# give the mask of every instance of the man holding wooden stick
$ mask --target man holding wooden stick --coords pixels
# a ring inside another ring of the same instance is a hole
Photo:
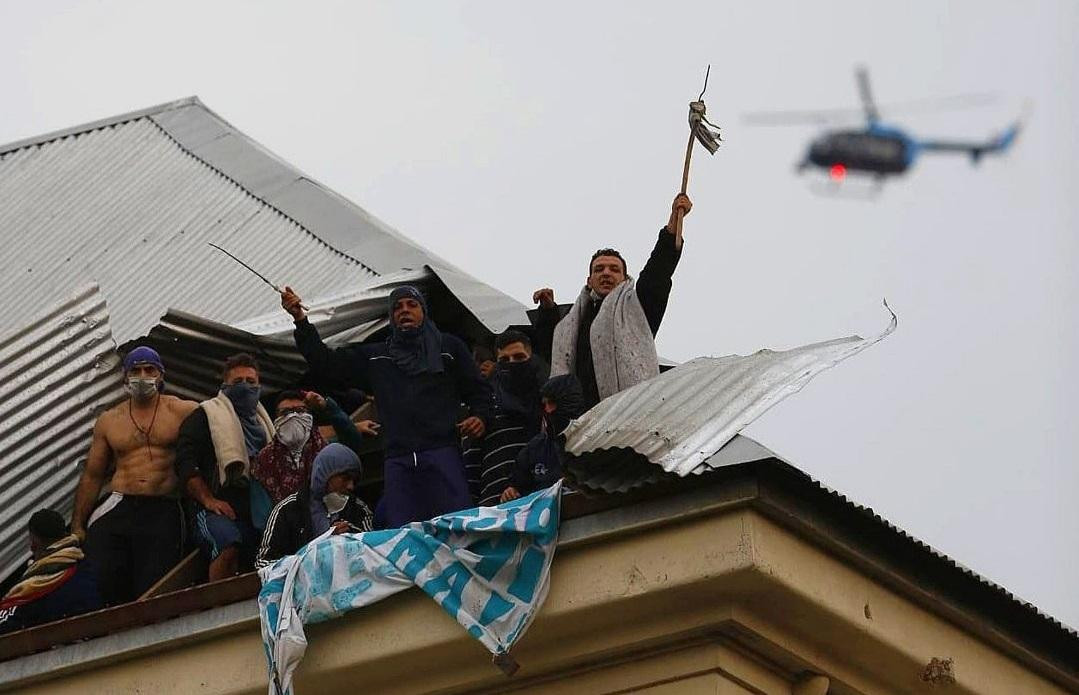
[[[682,252],[681,220],[693,207],[686,193],[679,193],[674,199],[669,220],[660,232],[649,259],[636,281],[629,275],[624,258],[616,249],[599,249],[591,258],[586,283],[570,311],[562,319],[551,288],[538,289],[532,297],[541,306],[536,324],[538,343],[549,350],[553,376],[573,373],[583,387],[586,408],[590,408],[604,398],[657,375],[659,371],[654,339],[665,313],[672,286],[672,277]]]
[[[532,298],[540,307],[536,328],[541,351],[549,347],[552,377],[564,374],[575,374],[583,388],[586,409],[595,406],[600,400],[658,375],[658,359],[653,341],[665,312],[672,285],[672,277],[682,251],[682,222],[693,206],[687,194],[691,158],[695,142],[699,142],[712,155],[718,149],[721,140],[718,128],[708,121],[703,97],[708,85],[709,66],[700,95],[689,106],[689,133],[679,194],[674,199],[668,224],[662,229],[654,249],[636,282],[629,276],[624,258],[614,249],[601,249],[592,255],[586,285],[567,314],[562,319],[551,288],[536,290]]]

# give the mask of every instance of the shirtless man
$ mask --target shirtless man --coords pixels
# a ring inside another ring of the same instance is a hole
[[[101,415],[96,423],[87,462],[76,491],[71,531],[85,539],[84,548],[90,566],[95,570],[104,604],[111,605],[135,600],[180,561],[183,538],[183,516],[179,501],[177,477],[174,471],[175,446],[181,422],[197,407],[197,403],[162,394],[164,368],[158,353],[149,347],[136,347],[124,359],[125,382],[130,398]],[[93,510],[110,468],[114,470],[111,481],[112,493]]]

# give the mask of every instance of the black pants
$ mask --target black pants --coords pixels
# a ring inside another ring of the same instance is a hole
[[[183,514],[178,500],[164,497],[124,495],[122,499],[90,525],[84,547],[87,561],[97,578],[99,591],[105,605],[114,605],[135,600],[176,565],[181,558],[184,529]]]

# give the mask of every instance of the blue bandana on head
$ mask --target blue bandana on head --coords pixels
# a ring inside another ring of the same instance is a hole
[[[388,311],[392,330],[392,334],[388,340],[390,356],[396,365],[408,375],[413,376],[424,373],[442,373],[444,369],[441,354],[441,334],[433,322],[429,319],[426,302],[419,290],[411,286],[400,286],[390,294]],[[400,328],[393,321],[394,308],[399,299],[412,298],[422,306],[423,318],[419,326],[410,328]]]
[[[164,366],[159,354],[153,348],[146,346],[139,346],[130,351],[125,357],[123,361],[123,366],[125,373],[129,371],[137,364],[149,364],[154,366],[164,374]]]

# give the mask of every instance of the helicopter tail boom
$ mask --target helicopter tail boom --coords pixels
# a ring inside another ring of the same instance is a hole
[[[965,152],[971,157],[972,164],[977,164],[983,155],[1001,153],[1007,150],[1014,142],[1019,132],[1021,124],[1017,122],[996,137],[984,142],[979,143],[948,141],[923,141],[918,143],[919,149],[923,151],[950,152]]]

